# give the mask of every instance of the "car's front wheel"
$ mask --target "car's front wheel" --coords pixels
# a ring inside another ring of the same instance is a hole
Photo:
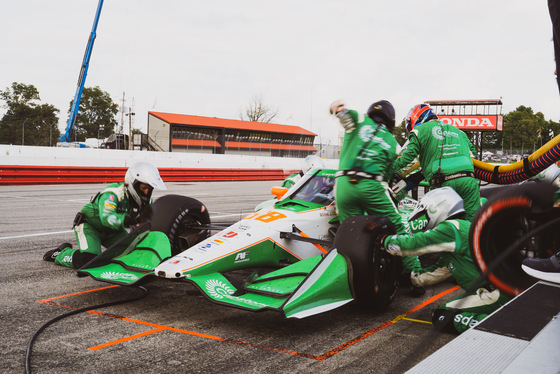
[[[210,234],[210,230],[200,226],[210,224],[210,219],[209,214],[205,206],[199,201],[193,198],[179,195],[165,195],[154,202],[145,218],[151,223],[151,231],[160,231],[164,233],[168,236],[171,246],[172,255],[176,255],[197,243],[207,238]]]
[[[373,310],[381,310],[387,307],[393,300],[398,290],[400,273],[402,273],[402,262],[400,258],[391,255],[381,249],[377,239],[381,236],[396,233],[394,224],[386,218],[373,216],[357,216],[348,218],[342,223],[337,231],[333,245],[339,253],[345,256],[349,264],[349,280],[355,300],[362,307]]]

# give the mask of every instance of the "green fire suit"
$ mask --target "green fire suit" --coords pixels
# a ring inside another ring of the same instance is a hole
[[[296,172],[298,173],[294,173],[285,178],[281,186],[284,187],[290,188],[302,178],[303,173],[301,172]]]
[[[130,199],[124,182],[110,184],[105,188],[80,210],[82,218],[75,222],[74,230],[79,249],[65,248],[59,253],[55,259],[55,264],[71,267],[79,268],[101,252],[101,245],[107,248],[129,233],[125,227],[125,217],[128,216],[135,218],[138,212],[130,206],[129,199]]]
[[[412,283],[417,286],[428,286],[452,277],[456,280],[457,284],[466,290],[477,287],[475,291],[463,294],[451,301],[442,305],[434,312],[433,319],[434,327],[443,331],[460,333],[477,324],[512,298],[496,289],[485,281],[479,285],[472,284],[480,274],[470,254],[468,237],[470,222],[462,219],[453,220],[443,221],[433,229],[417,233],[412,236],[395,235],[386,237],[383,241],[383,245],[389,254],[400,256],[419,256],[430,253],[440,253],[440,256],[435,264],[412,274]]]
[[[339,172],[352,171],[360,171],[376,177],[371,179],[345,175],[337,177],[335,187],[335,200],[340,223],[351,216],[370,215],[382,216],[390,219],[395,225],[398,234],[410,233],[408,225],[404,223],[387,189],[387,183],[394,173],[393,163],[396,157],[397,141],[384,125],[376,123],[370,118],[353,110],[345,110],[337,115],[345,129],[345,133],[339,161]],[[418,258],[407,258],[402,260],[404,267],[410,271],[420,270],[420,264]]]
[[[472,158],[476,154],[476,150],[464,132],[455,127],[437,120],[431,120],[416,127],[409,133],[409,139],[402,153],[401,157],[397,159],[394,166],[397,173],[401,174],[413,165],[418,157],[426,182],[430,182],[435,172],[439,169],[447,176],[462,172],[474,172]],[[480,206],[480,196],[478,183],[474,177],[465,176],[443,182],[440,186],[450,186],[463,198],[467,221],[471,220]]]

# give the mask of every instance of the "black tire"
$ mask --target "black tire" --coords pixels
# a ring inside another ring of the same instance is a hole
[[[402,272],[402,262],[400,258],[391,255],[379,248],[378,237],[396,233],[394,224],[386,218],[373,216],[359,216],[346,219],[340,226],[336,234],[333,245],[339,252],[347,258],[349,270],[349,281],[353,295],[359,306],[369,310],[383,310],[393,301],[398,289],[400,276]]]
[[[521,262],[527,257],[542,258],[550,257],[558,247],[560,236],[560,230],[548,230],[537,234],[518,246],[500,262],[495,260],[519,239],[558,214],[558,210],[552,208],[555,189],[548,185],[537,183],[526,183],[521,185],[510,187],[501,192],[494,195],[479,209],[472,221],[469,236],[469,246],[476,265],[482,273],[488,272],[488,279],[491,283],[502,291],[514,297],[536,281],[521,269]]]
[[[483,187],[479,189],[480,196],[489,199],[493,198],[493,197],[503,193],[507,190],[509,189],[519,187],[516,185],[492,185],[484,187]]]
[[[201,228],[191,227],[202,224],[210,224],[210,219],[209,214],[205,206],[199,201],[189,197],[178,195],[165,195],[154,202],[146,214],[145,219],[150,222],[152,231],[159,231],[165,233],[168,237],[170,241],[172,255],[176,255],[210,236],[210,230]]]

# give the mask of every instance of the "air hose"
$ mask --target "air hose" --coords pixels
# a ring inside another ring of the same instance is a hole
[[[552,139],[532,154],[526,158],[530,164],[535,161],[560,143],[560,134]],[[499,172],[502,173],[514,171],[524,166],[524,160],[508,165],[499,165]],[[496,165],[488,164],[477,160],[478,167],[483,170],[489,171],[493,171]]]
[[[61,315],[54,318],[48,321],[39,328],[34,334],[30,340],[28,346],[26,354],[25,365],[26,372],[27,374],[31,373],[31,353],[33,344],[36,339],[41,332],[49,326],[54,323],[60,320],[70,316],[91,310],[103,308],[111,306],[123,304],[139,300],[147,296],[149,291],[144,287],[141,286],[137,288],[143,291],[143,294],[132,298],[115,301],[103,304],[96,305],[75,310]]]
[[[552,164],[560,160],[560,135],[558,135],[528,157],[511,165],[500,165],[500,166],[489,164],[473,159],[475,177],[484,181],[497,184],[511,184],[523,181],[537,174]]]

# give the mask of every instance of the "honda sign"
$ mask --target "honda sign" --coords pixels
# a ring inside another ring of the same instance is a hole
[[[503,120],[503,116],[499,115],[467,115],[445,116],[437,116],[443,122],[455,126],[460,129],[466,131],[502,131]]]

